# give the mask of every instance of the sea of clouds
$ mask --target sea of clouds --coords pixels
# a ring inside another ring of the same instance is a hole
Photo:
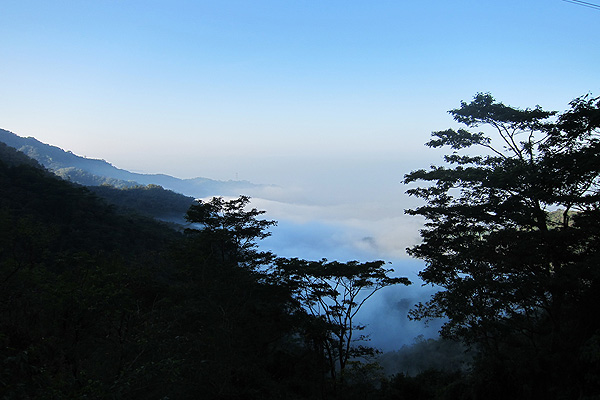
[[[437,337],[441,321],[422,322],[409,320],[408,312],[415,304],[426,301],[438,289],[424,285],[417,274],[425,267],[423,261],[410,258],[405,249],[421,242],[419,232],[424,222],[423,218],[406,215],[404,209],[417,207],[421,202],[406,195],[407,186],[402,184],[403,174],[424,164],[421,160],[410,166],[393,158],[379,160],[350,158],[346,160],[317,160],[291,159],[285,164],[259,164],[264,171],[255,171],[257,175],[265,176],[264,180],[273,184],[253,187],[245,194],[251,197],[251,207],[266,211],[262,218],[277,221],[277,225],[270,229],[272,235],[260,243],[260,249],[273,251],[277,256],[310,260],[350,261],[355,260],[362,262],[377,260],[386,261],[394,276],[408,277],[413,283],[409,286],[399,285],[383,289],[365,303],[356,321],[367,326],[363,333],[370,335],[371,345],[385,351],[396,350],[407,344],[412,344],[417,336],[422,335],[426,338]]]
[[[424,268],[424,262],[408,257],[406,248],[419,243],[419,230],[422,226],[422,219],[405,215],[402,208],[390,202],[350,202],[326,205],[289,203],[253,198],[252,206],[268,212],[263,217],[278,221],[277,225],[271,229],[272,235],[261,242],[261,249],[270,250],[280,257],[295,257],[310,260],[350,261],[355,260],[362,262],[377,260],[387,261],[387,267],[395,271],[391,275],[408,277],[413,284],[409,286],[399,285],[383,289],[365,303],[356,321],[367,326],[364,332],[370,336],[370,344],[384,351],[392,351],[414,342],[414,338],[422,334],[426,338],[438,336],[441,321],[422,322],[410,320],[407,313],[415,304],[426,301],[437,290],[430,286],[424,286],[417,273]]]

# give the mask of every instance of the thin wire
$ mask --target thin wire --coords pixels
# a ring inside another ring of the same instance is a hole
[[[579,5],[586,6],[592,8],[600,9],[600,5],[599,5],[592,3],[587,2],[580,0],[562,0],[564,1]]]
[[[562,0],[562,1],[574,4],[583,6],[594,9],[600,10],[600,5],[595,4],[579,0]]]

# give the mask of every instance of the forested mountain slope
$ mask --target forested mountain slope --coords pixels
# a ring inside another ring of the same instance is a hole
[[[59,179],[41,167],[34,161],[0,143],[0,153],[2,157],[0,167],[0,185],[2,192],[0,203],[4,219],[4,228],[1,233],[10,241],[18,245],[28,240],[28,234],[41,235],[45,237],[44,247],[59,250],[68,250],[79,251],[81,246],[87,250],[93,249],[107,252],[125,248],[131,251],[135,251],[140,234],[134,234],[136,230],[148,230],[144,235],[144,244],[150,240],[156,245],[172,234],[149,219],[133,217],[124,218],[115,214],[111,208],[87,189]],[[33,231],[19,231],[21,223],[28,224]],[[135,221],[135,228],[131,227]]]
[[[165,189],[160,186],[151,184],[146,186],[137,186],[122,188],[117,188],[108,185],[96,186],[90,186],[88,189],[111,204],[115,205],[120,213],[136,213],[145,216],[182,225],[186,224],[184,217],[187,211],[194,202],[194,198],[180,194],[170,190]]]
[[[361,399],[382,397],[372,383],[377,377],[352,359],[347,374],[337,377],[330,366],[337,361],[324,348],[333,343],[340,326],[307,313],[297,292],[316,290],[318,297],[320,285],[311,286],[310,270],[303,274],[301,260],[279,260],[293,270],[270,274],[255,266],[273,262],[272,254],[255,250],[253,240],[269,234],[263,230],[274,222],[257,220],[260,210],[244,211],[245,198],[226,203],[223,199],[194,203],[193,218],[209,218],[208,229],[186,231],[183,235],[149,218],[119,214],[87,188],[60,179],[12,148],[0,143],[0,360],[0,397],[8,399],[61,399],[65,398],[122,399],[176,398],[181,399],[315,399],[328,398]],[[350,279],[361,288],[376,279],[378,286],[387,282],[381,263],[330,263],[319,265],[336,273],[331,279]],[[211,208],[218,203],[225,207],[221,211]],[[221,228],[233,220],[232,230]],[[406,278],[388,278],[405,284]],[[361,345],[355,351],[371,353]],[[393,387],[406,384],[404,379]]]
[[[182,235],[149,218],[117,214],[114,209],[84,187],[59,179],[14,149],[0,143],[0,347],[0,397],[8,399],[61,399],[65,398],[122,399],[172,398],[183,399],[222,399],[315,398],[323,384],[318,353],[304,343],[299,335],[307,317],[295,306],[288,288],[251,269],[241,268],[236,260],[214,253],[214,246],[223,241],[223,236]]]
[[[24,153],[35,160],[48,169],[67,180],[87,186],[96,186],[106,184],[119,188],[153,184],[181,193],[199,198],[216,195],[235,196],[242,194],[249,194],[265,186],[256,184],[246,181],[221,181],[205,178],[181,179],[162,174],[145,174],[133,173],[116,167],[104,160],[92,159],[81,157],[57,147],[45,144],[32,137],[24,138],[4,129],[0,129],[0,141]]]
[[[274,382],[265,368],[277,369],[274,350],[292,328],[285,291],[259,282],[252,272],[229,265],[210,262],[209,255],[194,248],[203,246],[150,219],[119,214],[87,189],[59,179],[10,147],[0,143],[0,360],[0,398],[11,398],[110,398],[144,399],[153,398],[224,398],[267,398],[284,387],[268,389]]]

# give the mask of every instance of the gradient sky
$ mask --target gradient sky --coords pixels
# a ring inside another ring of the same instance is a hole
[[[273,217],[297,218],[296,214],[341,220],[371,212],[371,219],[400,216],[409,202],[400,183],[405,172],[439,162],[441,153],[422,146],[433,131],[455,126],[447,111],[480,92],[489,92],[507,105],[565,110],[572,99],[589,92],[600,94],[600,11],[559,0],[453,1],[295,1],[61,0],[0,0],[0,127],[22,136],[31,136],[83,156],[105,159],[118,167],[137,172],[164,173],[183,178],[199,176],[223,180],[238,179],[283,186],[288,203],[363,204],[346,210],[285,209]],[[273,210],[281,205],[267,204]]]
[[[162,172],[181,177],[204,176],[217,179],[243,179],[264,183],[291,182],[294,178],[309,180],[329,164],[342,169],[363,164],[398,161],[426,157],[424,144],[432,130],[444,129],[453,123],[446,112],[480,91],[489,92],[507,104],[524,107],[537,105],[564,110],[571,99],[587,92],[600,92],[599,11],[558,0],[501,1],[272,1],[40,0],[0,0],[0,127],[91,157],[105,159],[122,168],[143,172]],[[400,178],[405,171],[395,171]]]
[[[309,258],[400,260],[400,272],[413,278],[422,264],[406,259],[405,248],[417,242],[420,221],[402,214],[410,203],[400,182],[405,173],[439,161],[440,154],[423,146],[433,131],[455,126],[447,111],[480,92],[489,92],[507,105],[564,110],[571,99],[589,92],[600,96],[600,10],[557,0],[434,0],[430,1],[278,0],[231,1],[125,0],[0,0],[0,127],[22,136],[31,136],[83,156],[105,159],[118,167],[138,172],[164,173],[183,178],[199,176],[222,180],[237,179],[282,185],[279,199],[255,199],[256,205],[281,222],[268,242],[282,256]],[[405,334],[405,316],[397,313],[397,322],[385,318],[386,331],[373,338],[376,344],[409,342],[414,335]],[[373,302],[378,311],[394,309],[408,296],[420,296],[412,288]],[[369,312],[370,323],[378,327],[377,312]]]

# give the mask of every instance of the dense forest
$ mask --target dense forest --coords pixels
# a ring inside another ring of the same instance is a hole
[[[205,399],[600,399],[600,181],[600,98],[582,96],[563,114],[536,108],[522,110],[499,103],[490,94],[479,94],[450,113],[467,128],[435,132],[428,146],[450,148],[444,164],[406,174],[409,195],[421,198],[424,204],[406,213],[426,217],[421,242],[408,252],[426,263],[420,278],[441,288],[428,302],[414,306],[411,319],[446,318],[441,340],[424,340],[378,360],[376,350],[362,342],[360,321],[355,320],[358,309],[376,292],[386,286],[411,284],[406,278],[392,277],[383,260],[370,262],[285,259],[257,247],[277,222],[263,219],[264,212],[250,207],[250,197],[194,201],[157,187],[135,187],[124,190],[105,187],[87,188],[59,178],[22,153],[0,142],[0,352],[0,395],[4,399]],[[155,219],[168,214],[185,215],[187,229]],[[396,374],[385,374],[383,367],[399,363],[400,356],[405,359]],[[418,364],[423,358],[437,358],[438,364]],[[165,203],[177,204],[176,209],[164,210]]]
[[[258,219],[263,211],[247,210],[249,198],[243,197],[229,201],[220,198],[186,205],[188,221],[202,225],[203,229],[178,229],[143,215],[163,212],[152,205],[162,197],[171,202],[172,193],[156,187],[126,189],[119,193],[107,188],[87,188],[59,179],[28,157],[0,143],[1,224],[0,273],[1,295],[0,334],[3,364],[0,370],[1,396],[7,399],[116,398],[324,398],[343,394],[361,365],[375,351],[355,345],[352,335],[362,328],[352,320],[363,292],[371,293],[387,285],[409,283],[405,278],[389,278],[383,262],[347,263],[276,258],[272,253],[257,251],[256,241],[267,236],[273,221]],[[120,200],[125,206],[107,203],[121,192],[126,200],[140,191],[138,202]]]

